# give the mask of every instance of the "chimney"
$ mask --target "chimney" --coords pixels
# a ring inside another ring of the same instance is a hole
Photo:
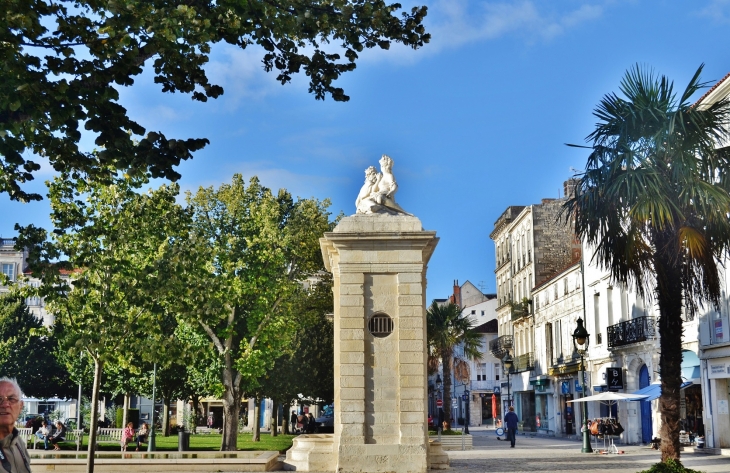
[[[564,182],[564,197],[571,198],[572,198],[579,183],[579,180],[575,178],[571,178],[565,181]]]
[[[458,281],[459,280],[454,280],[453,291],[453,303],[457,304],[460,308],[461,306],[461,296],[460,287]]]

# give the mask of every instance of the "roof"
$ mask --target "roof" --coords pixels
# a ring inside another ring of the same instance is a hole
[[[718,88],[727,80],[730,78],[730,74],[729,72],[726,76],[721,79],[715,84],[704,94],[696,101],[694,105],[700,104],[702,102]]]
[[[493,319],[489,321],[476,327],[475,327],[474,331],[478,333],[484,334],[493,333],[498,333],[498,323],[497,319]]]

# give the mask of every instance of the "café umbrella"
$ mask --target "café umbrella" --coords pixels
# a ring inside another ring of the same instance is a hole
[[[603,392],[601,393],[568,401],[570,403],[585,402],[596,401],[600,402],[609,406],[609,407],[621,401],[640,401],[649,396],[644,395],[612,392]]]

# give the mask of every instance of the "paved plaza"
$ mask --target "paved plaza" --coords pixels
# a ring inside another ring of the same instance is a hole
[[[608,473],[636,473],[659,461],[660,452],[645,447],[617,445],[618,450],[625,453],[616,455],[595,454],[584,454],[580,452],[582,444],[578,439],[563,439],[548,437],[534,437],[527,435],[518,435],[515,449],[509,448],[509,442],[497,440],[493,429],[471,428],[474,447],[471,451],[450,451],[451,471],[502,473],[543,471],[548,472],[587,472],[604,471]],[[700,453],[683,452],[681,460],[685,466],[708,473],[730,473],[730,457]],[[604,448],[601,441],[599,447]]]

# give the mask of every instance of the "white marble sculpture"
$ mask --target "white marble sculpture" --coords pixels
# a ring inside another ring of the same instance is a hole
[[[365,182],[358,195],[356,202],[356,213],[361,214],[377,214],[404,215],[411,215],[403,210],[395,201],[394,197],[398,187],[394,176],[392,172],[393,160],[387,155],[383,155],[380,160],[381,171],[379,174],[373,166],[368,167],[365,171]]]

